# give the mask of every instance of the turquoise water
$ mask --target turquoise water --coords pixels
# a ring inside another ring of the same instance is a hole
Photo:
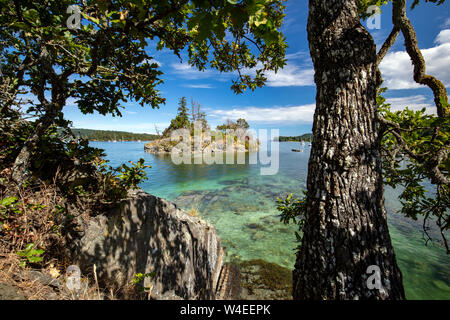
[[[112,166],[118,166],[122,163],[143,158],[153,167],[148,170],[148,180],[142,184],[141,188],[152,194],[172,201],[185,210],[197,209],[202,218],[212,223],[218,231],[229,259],[247,260],[260,258],[292,269],[295,261],[295,226],[283,225],[277,215],[275,200],[277,196],[283,197],[292,192],[298,195],[305,187],[309,154],[309,147],[305,145],[305,152],[301,153],[290,152],[294,148],[299,148],[299,143],[280,143],[280,155],[279,172],[274,176],[260,176],[260,165],[248,163],[248,154],[246,164],[238,165],[174,165],[169,156],[147,154],[144,150],[144,142],[92,142],[90,145],[104,149]],[[441,246],[425,246],[422,235],[420,222],[415,222],[404,218],[395,211],[401,207],[397,199],[399,190],[387,189],[385,193],[390,231],[398,262],[403,273],[405,289],[408,299],[450,299],[450,258]]]

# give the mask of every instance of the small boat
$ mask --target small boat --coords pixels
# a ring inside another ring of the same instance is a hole
[[[303,152],[303,150],[299,149],[292,149],[293,152]]]

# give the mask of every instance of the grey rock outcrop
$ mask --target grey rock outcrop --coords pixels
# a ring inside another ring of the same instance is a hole
[[[155,272],[155,276],[145,278],[144,287],[151,287],[151,297],[155,299],[215,299],[215,290],[223,263],[224,255],[219,238],[214,227],[201,219],[191,216],[176,207],[173,203],[146,193],[141,190],[135,190],[129,194],[129,198],[122,202],[120,208],[115,209],[108,215],[100,215],[90,219],[86,228],[84,235],[76,246],[76,261],[85,272],[95,265],[97,275],[101,282],[118,287],[122,287],[130,283],[136,273],[145,274]]]

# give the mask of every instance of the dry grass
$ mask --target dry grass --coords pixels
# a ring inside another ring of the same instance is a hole
[[[0,254],[0,283],[7,284],[16,288],[18,293],[28,300],[47,300],[64,299],[65,297],[57,294],[52,287],[43,284],[37,279],[32,277],[30,273],[33,270],[20,267],[20,259],[14,253],[10,253],[6,254]]]
[[[100,287],[95,267],[83,274],[80,283],[82,289],[75,291],[69,290],[66,285],[66,269],[71,264],[70,245],[82,231],[81,227],[88,218],[91,204],[78,201],[74,204],[63,198],[55,183],[47,183],[42,182],[34,187],[14,191],[8,190],[9,185],[6,178],[10,174],[5,169],[0,174],[0,200],[7,198],[12,194],[17,198],[12,206],[0,206],[0,285],[4,284],[18,292],[23,299],[32,300],[96,300],[124,298],[135,299],[141,296],[136,294],[136,288],[132,285],[116,289],[106,287]],[[19,250],[24,250],[29,243],[34,243],[34,249],[44,249],[43,260],[32,264],[28,263],[24,268],[21,264],[24,260],[16,254]],[[56,280],[50,284],[41,278]]]
[[[81,278],[80,285],[80,290],[74,291],[69,290],[65,284],[65,272],[57,269],[51,265],[43,269],[35,270],[29,267],[21,267],[19,258],[16,254],[10,253],[4,254],[0,253],[0,284],[6,284],[15,288],[19,295],[28,300],[94,300],[115,299],[116,295],[114,291],[110,290],[105,294],[96,281],[91,281],[87,278]],[[35,276],[38,274],[46,279],[54,279],[54,284],[48,284]]]
[[[196,208],[192,208],[186,212],[189,215],[193,217],[199,217],[199,210]]]
[[[1,244],[8,252],[16,252],[25,248],[27,244],[34,243],[35,247],[46,250],[57,242],[62,241],[61,232],[61,225],[65,219],[64,214],[63,200],[58,195],[55,187],[43,184],[35,189],[18,190],[16,197],[16,202],[6,210],[0,218],[3,225],[3,229],[0,233],[0,238]]]

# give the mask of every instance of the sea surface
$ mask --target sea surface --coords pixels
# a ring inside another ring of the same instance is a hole
[[[227,260],[250,260],[260,258],[293,270],[297,244],[295,240],[296,226],[281,224],[276,207],[276,197],[285,197],[290,193],[299,196],[306,185],[307,169],[310,147],[308,143],[303,147],[297,142],[284,142],[279,144],[279,169],[276,175],[261,175],[261,168],[268,165],[254,164],[257,154],[246,155],[246,163],[230,165],[222,164],[188,164],[174,165],[169,155],[152,155],[144,151],[144,142],[91,142],[92,146],[104,149],[111,166],[115,167],[128,162],[144,158],[151,167],[147,170],[148,180],[140,184],[142,189],[152,194],[172,201],[185,210],[196,210],[203,219],[210,222],[216,227],[227,253]],[[450,299],[450,257],[445,252],[444,248],[436,244],[426,246],[421,230],[421,222],[404,218],[398,211],[402,205],[398,200],[399,190],[386,188],[385,194],[390,232],[399,265],[402,270],[407,299]],[[304,148],[304,152],[292,152],[291,149]]]

